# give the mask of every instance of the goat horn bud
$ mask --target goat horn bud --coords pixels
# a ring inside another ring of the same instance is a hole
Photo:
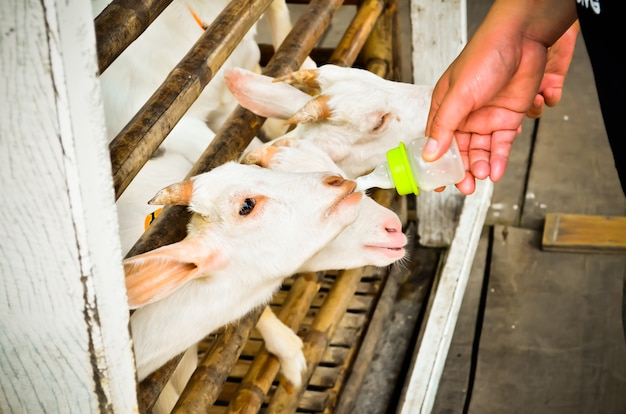
[[[189,206],[193,191],[193,180],[187,180],[185,181],[173,184],[159,191],[147,204],[168,205],[178,205]]]
[[[241,161],[242,164],[249,164],[256,165],[260,166],[264,168],[269,168],[273,164],[273,160],[276,154],[280,152],[280,149],[274,146],[264,146],[251,151],[244,156]]]
[[[321,86],[317,80],[318,76],[318,71],[315,69],[308,69],[306,70],[299,70],[286,75],[274,78],[273,82],[281,82],[289,84],[308,94],[315,96],[321,94]]]
[[[289,119],[284,122],[287,124],[310,123],[330,118],[331,112],[328,103],[330,97],[326,95],[321,95],[309,101]]]

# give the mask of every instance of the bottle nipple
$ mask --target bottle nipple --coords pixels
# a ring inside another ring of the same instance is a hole
[[[364,191],[368,189],[374,188],[389,189],[394,187],[394,184],[390,177],[390,173],[386,164],[382,164],[377,167],[370,173],[366,175],[358,177],[355,180],[357,184],[356,191]]]

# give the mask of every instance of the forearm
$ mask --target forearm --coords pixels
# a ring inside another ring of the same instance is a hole
[[[534,40],[548,47],[555,43],[577,19],[576,5],[575,0],[495,0],[489,12],[482,25],[486,28],[501,26],[503,29],[516,31],[526,38]]]

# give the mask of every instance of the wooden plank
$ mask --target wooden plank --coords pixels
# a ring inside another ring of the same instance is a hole
[[[541,232],[534,230],[495,226],[487,297],[474,383],[468,413],[622,413],[626,404],[626,350],[621,322],[622,285],[626,266],[626,256],[544,252],[540,250]]]
[[[484,227],[479,241],[459,315],[446,360],[432,412],[437,413],[465,413],[465,402],[471,392],[473,369],[473,357],[480,325],[482,295],[488,261],[488,253],[490,242],[490,228]],[[485,219],[485,226],[498,222],[511,223],[518,223],[523,200],[525,181],[534,121],[524,120],[522,135],[516,136],[506,173],[500,181],[495,183],[491,203]],[[493,0],[467,0],[467,11],[468,37],[473,34],[486,15]]]
[[[578,37],[573,60],[565,80],[561,102],[555,107],[546,109],[539,123],[522,214],[521,227],[542,230],[545,217],[548,212],[594,215],[623,216],[626,211],[626,199],[622,193],[610,150],[600,110],[592,71],[582,36]]]
[[[1,42],[0,99],[5,104],[0,114],[0,183],[6,208],[1,216],[0,282],[0,413],[71,412],[112,412],[129,413],[137,411],[135,373],[128,327],[129,318],[108,155],[96,62],[95,37],[90,3],[78,0],[29,2],[7,0],[0,3]]]
[[[399,413],[430,413],[438,390],[439,382],[457,320],[459,311],[476,250],[493,190],[493,184],[489,180],[478,182],[475,193],[466,197],[459,223],[447,257],[430,311],[422,339],[413,362],[400,404]]]
[[[438,2],[427,0],[411,0],[410,10],[411,14],[413,62],[413,83],[434,85],[447,67],[460,52],[467,41],[466,14],[466,0],[454,0]],[[419,241],[421,245],[431,247],[448,247],[453,239],[458,217],[463,201],[464,196],[454,187],[450,187],[441,193],[431,192],[422,192],[416,198],[418,219],[418,229]]]
[[[396,23],[397,25],[395,41],[396,42],[394,59],[397,63],[396,66],[399,72],[395,78],[400,81],[411,83],[413,78],[413,67],[411,54],[413,53],[411,45],[412,41],[410,2],[406,0],[397,0],[397,14]]]
[[[437,413],[463,413],[467,398],[471,393],[471,381],[473,373],[473,357],[477,340],[476,335],[480,325],[483,291],[485,280],[486,269],[488,269],[488,252],[490,241],[490,228],[484,227],[477,249],[454,333],[452,339],[432,412]]]
[[[435,3],[428,0],[411,0],[412,45],[413,55],[413,82],[417,84],[434,84],[452,61],[458,56],[467,41],[466,0],[454,0]]]
[[[621,254],[626,253],[626,217],[581,215],[573,214],[547,213],[542,240],[542,249],[548,251],[595,252],[614,253]]]

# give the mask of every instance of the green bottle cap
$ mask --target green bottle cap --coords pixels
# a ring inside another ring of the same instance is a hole
[[[419,190],[414,179],[407,155],[405,143],[401,142],[399,146],[387,152],[387,159],[390,171],[398,194],[403,195],[411,194],[412,193],[416,195],[419,194]]]

